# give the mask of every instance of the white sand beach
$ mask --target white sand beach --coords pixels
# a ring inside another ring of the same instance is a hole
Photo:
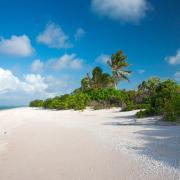
[[[88,109],[82,112],[70,110],[62,111],[45,110],[29,108],[19,108],[15,109],[0,111],[0,180],[133,180],[180,180],[180,126],[169,126],[155,125],[159,117],[151,118],[147,118],[136,120],[134,115],[137,111],[125,112],[120,112],[120,109],[101,110],[95,111]]]

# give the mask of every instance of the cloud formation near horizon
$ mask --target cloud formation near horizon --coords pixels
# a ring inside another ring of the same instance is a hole
[[[149,2],[148,4],[147,0],[92,0],[91,7],[92,5],[92,10],[98,15],[107,17],[111,19],[126,22],[137,22],[143,18],[145,17],[146,13],[149,8]]]
[[[23,79],[20,79],[11,72],[10,70],[6,69],[0,68],[0,97],[1,103],[15,105],[22,105],[26,104],[33,99],[39,98],[42,99],[55,96],[55,95],[60,94],[65,91],[64,90],[64,89],[68,89],[68,83],[67,79],[64,79],[56,78],[52,76],[43,77],[42,75],[38,74],[28,74],[24,75]]]
[[[69,41],[69,37],[68,36],[62,29],[58,24],[52,23],[48,23],[44,31],[37,36],[37,40],[40,44],[44,44],[51,48],[66,48],[64,49],[72,47],[72,45]]]
[[[34,50],[31,44],[31,42],[29,38],[27,37],[29,36],[24,35],[20,36],[12,35],[10,39],[6,39],[2,37],[0,40],[0,53],[10,55],[22,57],[26,57],[32,55],[32,54]]]

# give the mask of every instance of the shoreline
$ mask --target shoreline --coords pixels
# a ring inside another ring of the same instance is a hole
[[[4,146],[0,160],[0,180],[19,180],[28,179],[29,168],[32,168],[31,177],[41,180],[50,178],[55,180],[59,178],[68,179],[92,179],[105,179],[108,177],[112,179],[123,179],[123,177],[131,178],[129,172],[133,171],[132,176],[135,179],[142,179],[146,178],[153,179],[171,179],[175,180],[180,178],[180,153],[178,150],[180,145],[179,141],[180,137],[180,126],[167,126],[143,125],[138,125],[134,126],[124,125],[119,126],[117,123],[125,123],[133,121],[133,116],[136,111],[126,112],[120,112],[117,108],[106,110],[98,110],[96,111],[86,110],[82,112],[69,110],[65,111],[45,111],[40,109],[36,109],[24,107],[24,108],[11,109],[8,111],[0,111],[0,147],[2,143]],[[22,166],[26,163],[30,163],[28,169]],[[18,175],[18,172],[23,169],[24,173]],[[146,118],[147,122],[154,119]],[[42,162],[48,161],[46,165]],[[90,156],[90,161],[86,158]],[[42,174],[47,174],[47,178]],[[37,170],[39,168],[42,170]]]

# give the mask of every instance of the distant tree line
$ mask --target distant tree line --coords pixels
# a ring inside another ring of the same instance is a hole
[[[67,94],[44,100],[37,100],[30,102],[30,107],[40,107],[48,109],[53,109],[62,110],[69,109],[82,110],[89,106],[95,109],[95,110],[100,109],[115,107],[121,107],[123,111],[135,110],[136,109],[141,109],[137,114],[138,118],[157,115],[161,115],[165,120],[170,121],[180,121],[180,85],[176,82],[172,80],[167,80],[163,81],[156,77],[151,78],[148,80],[143,82],[139,85],[137,90],[125,91],[127,90],[118,90],[117,88],[120,81],[125,80],[129,82],[128,76],[131,74],[131,71],[124,69],[129,66],[127,62],[127,56],[124,55],[123,51],[119,51],[112,55],[111,58],[107,63],[111,70],[111,74],[105,73],[100,67],[96,67],[93,69],[91,74],[87,74],[81,81],[81,88],[74,90],[71,94]]]

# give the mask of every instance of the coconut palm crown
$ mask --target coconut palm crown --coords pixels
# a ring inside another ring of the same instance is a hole
[[[129,83],[129,80],[127,76],[131,74],[131,71],[127,70],[124,70],[124,68],[129,66],[129,64],[125,61],[127,60],[127,56],[125,55],[124,54],[122,50],[119,50],[118,52],[112,55],[110,60],[107,61],[107,63],[111,69],[113,78],[114,78],[114,85],[116,89],[117,87],[117,86],[119,82],[119,81],[124,80],[128,81]]]

